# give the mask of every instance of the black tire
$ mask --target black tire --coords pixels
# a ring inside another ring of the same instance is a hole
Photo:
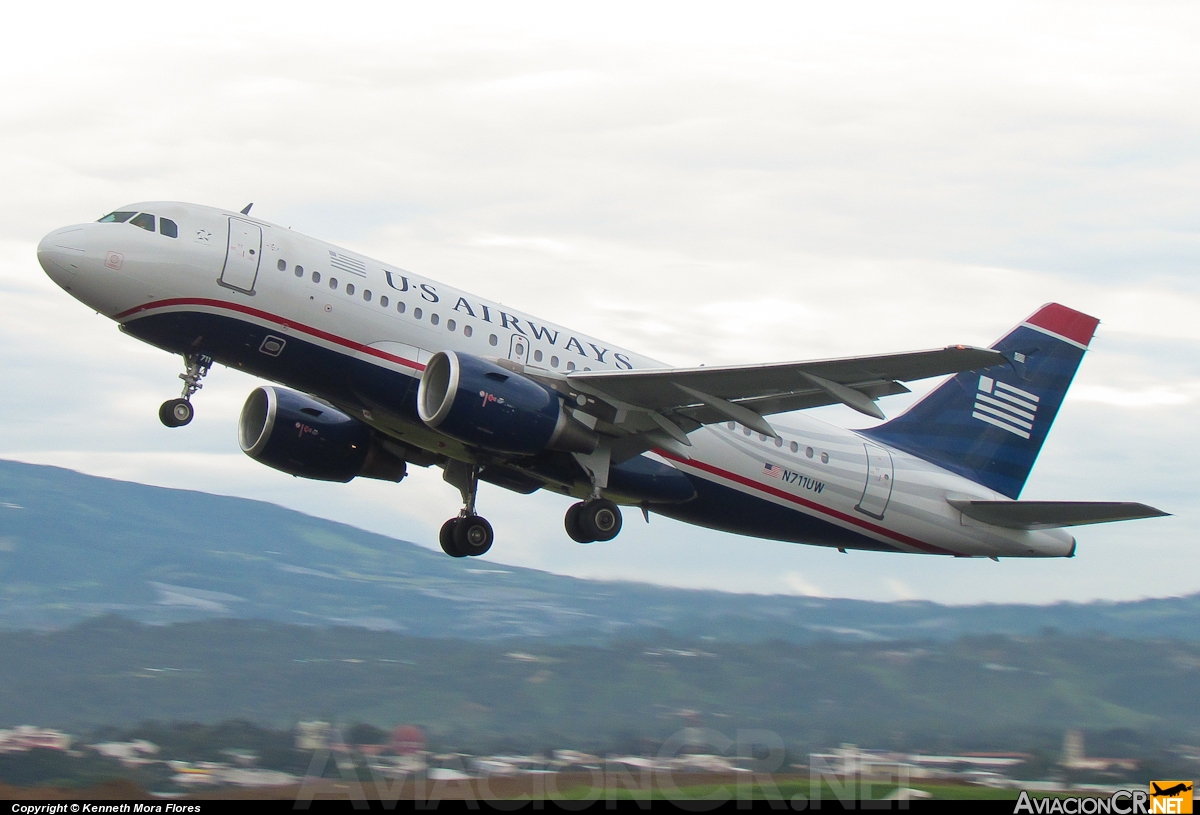
[[[600,498],[588,501],[583,504],[579,517],[579,525],[582,532],[596,541],[608,541],[613,539],[620,533],[623,522],[620,510],[615,503],[607,499]]]
[[[568,510],[564,519],[564,526],[569,536],[573,540],[582,544],[592,543],[595,539],[587,535],[582,528],[580,524],[580,517],[584,504],[581,502],[572,505]]]
[[[494,540],[494,534],[490,523],[485,519],[479,516],[472,515],[460,518],[453,532],[454,543],[458,551],[468,556],[477,557],[486,553],[491,547]]]
[[[455,541],[455,532],[461,519],[455,516],[444,523],[439,533],[439,542],[444,552],[451,557],[460,558],[465,557],[466,553],[460,550]]]
[[[165,426],[173,428],[188,425],[194,416],[194,409],[187,400],[181,398],[166,401],[160,406],[159,413],[160,420]]]

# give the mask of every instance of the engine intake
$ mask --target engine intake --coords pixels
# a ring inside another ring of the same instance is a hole
[[[292,475],[318,480],[347,482],[358,476],[398,482],[404,478],[406,471],[405,459],[390,452],[377,442],[368,426],[327,404],[302,394],[265,385],[252,391],[242,409],[238,427],[239,445],[246,454],[263,464]]]
[[[434,354],[427,364],[418,389],[417,399],[418,415],[427,425],[467,444],[495,452],[530,455],[549,449],[590,454],[597,448],[599,436],[564,410],[556,392],[531,379],[476,356],[443,351]]]

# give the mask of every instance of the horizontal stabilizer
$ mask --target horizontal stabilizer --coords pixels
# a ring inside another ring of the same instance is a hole
[[[1144,504],[1133,502],[1016,501],[1002,501],[947,499],[949,503],[968,517],[986,524],[1013,529],[1034,530],[1166,516],[1170,514]]]

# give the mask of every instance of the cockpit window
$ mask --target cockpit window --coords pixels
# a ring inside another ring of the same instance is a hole
[[[162,235],[172,238],[178,238],[178,230],[175,222],[166,218],[159,218],[159,230]]]
[[[116,222],[117,223],[124,223],[134,216],[137,213],[126,211],[116,211],[106,215],[97,221],[104,223]]]
[[[146,213],[140,213],[130,221],[130,224],[152,232],[155,230],[155,218],[152,214]]]

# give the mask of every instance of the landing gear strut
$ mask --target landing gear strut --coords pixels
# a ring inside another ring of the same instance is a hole
[[[613,540],[621,531],[623,520],[619,507],[613,501],[603,498],[593,498],[587,501],[576,503],[569,508],[564,519],[564,525],[569,536],[578,543],[587,543]]]
[[[159,419],[165,426],[173,428],[188,425],[194,416],[194,410],[189,399],[202,387],[200,380],[207,374],[213,363],[213,358],[205,354],[194,353],[185,355],[186,371],[178,377],[185,382],[180,398],[165,401],[159,408]]]
[[[490,522],[474,513],[478,484],[479,466],[452,461],[445,469],[444,479],[459,488],[462,495],[464,506],[459,515],[446,521],[441,528],[439,535],[439,543],[446,554],[457,558],[483,555],[489,550],[494,540],[494,535]]]
[[[569,536],[578,543],[587,543],[613,540],[622,529],[622,517],[619,507],[612,501],[602,497],[602,490],[607,487],[611,458],[611,449],[607,441],[602,440],[592,454],[575,453],[574,457],[591,479],[592,492],[589,499],[571,506],[565,516],[564,525]]]

